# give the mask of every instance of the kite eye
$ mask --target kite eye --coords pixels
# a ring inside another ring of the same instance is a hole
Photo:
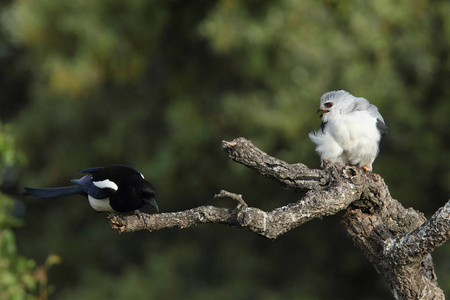
[[[325,103],[325,106],[328,108],[330,108],[334,105],[332,103],[328,102],[329,103]]]

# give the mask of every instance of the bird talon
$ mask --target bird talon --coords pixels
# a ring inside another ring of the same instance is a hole
[[[365,165],[361,168],[366,172],[370,172],[371,170],[371,168],[369,166]]]
[[[113,214],[109,214],[108,217],[109,221],[110,219],[110,224],[111,228],[116,229],[121,233],[125,232],[126,228],[126,227],[125,223],[124,225],[121,219],[119,219],[117,215]]]
[[[138,218],[142,220],[144,224],[146,229],[150,228],[149,227],[148,223],[146,221],[146,214],[142,212],[139,210],[135,210],[134,213]]]

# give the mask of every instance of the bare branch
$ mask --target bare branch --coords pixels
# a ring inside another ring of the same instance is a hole
[[[377,175],[364,172],[360,169],[352,166],[336,165],[329,165],[326,170],[312,170],[301,164],[291,165],[268,155],[257,148],[249,141],[243,138],[239,138],[231,142],[223,142],[223,148],[234,160],[252,168],[258,172],[289,188],[298,191],[310,190],[304,198],[294,203],[266,212],[256,208],[250,207],[243,201],[242,196],[223,191],[215,197],[229,197],[238,201],[239,205],[234,209],[219,208],[212,206],[204,206],[184,211],[178,212],[148,215],[142,213],[138,216],[132,215],[114,215],[110,217],[112,227],[122,232],[127,232],[145,229],[151,231],[174,227],[185,228],[199,224],[208,223],[217,223],[246,228],[258,234],[271,239],[275,239],[280,235],[312,219],[332,215],[347,208],[352,202],[359,200],[366,189],[372,186],[369,182],[379,184],[384,182]]]
[[[167,228],[172,228],[176,227],[181,229],[205,223],[219,223],[232,225],[233,223],[237,224],[236,217],[236,213],[233,213],[232,209],[223,208],[219,208],[211,206],[202,206],[192,209],[178,212],[155,214],[147,214],[143,213],[139,215],[122,215],[110,214],[108,218],[110,219],[110,224],[112,228],[119,230],[119,232],[131,232],[141,230],[155,231]]]
[[[243,138],[238,138],[230,142],[223,141],[222,148],[233,161],[240,163],[271,179],[285,187],[297,192],[307,192],[301,200],[267,212],[258,208],[248,207],[240,195],[224,191],[220,192],[215,198],[226,197],[236,200],[239,205],[235,208],[220,208],[212,206],[203,206],[184,211],[149,215],[142,213],[138,215],[109,215],[111,226],[121,232],[128,232],[146,229],[152,231],[168,228],[185,228],[206,223],[216,223],[245,228],[259,235],[272,239],[313,219],[335,214],[340,211],[348,209],[343,218],[343,223],[349,235],[389,285],[396,299],[444,299],[444,294],[438,286],[430,253],[436,247],[444,243],[450,236],[450,201],[427,222],[423,214],[411,208],[407,209],[391,197],[387,186],[379,175],[364,171],[358,167],[339,164],[325,164],[324,170],[310,169],[303,164],[289,164],[271,156],[258,149],[249,141]]]
[[[236,139],[231,142],[222,141],[222,150],[226,152],[232,160],[244,165],[273,180],[287,188],[297,191],[307,191],[325,185],[329,179],[328,173],[317,169],[310,169],[303,164],[289,164],[274,157],[268,155],[264,152],[257,148],[248,140],[242,137]]]
[[[124,215],[110,214],[110,223],[112,228],[117,229],[121,232],[129,232],[141,230],[145,230],[154,231],[167,228],[186,228],[200,224],[209,223],[215,223],[246,228],[257,234],[267,238],[274,239],[286,232],[301,225],[314,218],[321,218],[325,216],[332,215],[346,208],[354,200],[358,198],[350,186],[342,186],[332,190],[317,191],[309,193],[301,200],[276,209],[270,212],[266,212],[257,208],[250,207],[229,209],[210,206],[203,206],[196,208],[179,212],[156,214]],[[224,192],[232,196],[232,193]]]
[[[387,241],[392,241],[399,237],[415,232],[425,221],[424,215],[412,209],[406,209],[397,201],[391,198],[383,200],[385,204],[381,210],[374,214],[369,214],[365,213],[359,209],[353,208],[347,211],[344,217],[343,222],[348,233],[354,242],[366,256],[380,275],[383,277],[390,287],[396,299],[444,299],[444,294],[437,284],[437,279],[430,254],[412,259],[405,259],[404,262],[399,264],[395,255],[386,252],[386,247]],[[409,264],[405,262],[409,260]]]
[[[397,237],[388,239],[386,240],[384,252],[386,256],[390,256],[397,264],[408,264],[422,260],[425,255],[431,253],[434,249],[447,241],[450,237],[450,200],[431,217],[428,221],[424,223],[418,228],[414,230]]]

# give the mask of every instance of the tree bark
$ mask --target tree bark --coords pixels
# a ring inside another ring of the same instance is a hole
[[[269,239],[274,239],[286,232],[312,219],[333,215],[343,210],[347,210],[342,222],[349,235],[390,287],[395,299],[444,299],[443,291],[439,288],[430,253],[450,237],[450,202],[436,212],[428,222],[422,213],[410,208],[406,209],[396,200],[391,197],[387,186],[379,175],[364,171],[359,167],[340,164],[325,164],[324,169],[310,169],[301,163],[289,164],[266,154],[244,138],[238,138],[231,142],[223,142],[222,148],[233,161],[242,164],[271,179],[294,192],[306,192],[305,196],[296,202],[267,212],[247,205],[240,195],[223,191],[215,197],[229,197],[235,199],[239,204],[233,209],[210,206],[203,206],[184,211],[158,214],[109,215],[111,226],[121,232],[130,232],[144,229],[151,231],[174,227],[185,228],[204,223],[217,223],[245,228]]]

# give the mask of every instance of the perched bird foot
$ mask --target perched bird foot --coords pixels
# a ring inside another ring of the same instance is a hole
[[[370,172],[371,170],[371,168],[369,166],[365,165],[361,167],[363,168],[362,169],[366,172]]]
[[[126,224],[123,223],[123,220],[118,217],[119,216],[113,213],[109,213],[108,216],[109,221],[110,219],[110,226],[114,229],[116,229],[120,232],[118,233],[122,233],[126,231]]]
[[[329,164],[332,162],[327,158],[323,158],[321,163],[321,167],[324,168]]]
[[[141,212],[141,211],[137,209],[137,210],[134,211],[134,214],[140,219],[142,219],[146,228],[150,228],[149,227],[146,221],[146,214]]]

